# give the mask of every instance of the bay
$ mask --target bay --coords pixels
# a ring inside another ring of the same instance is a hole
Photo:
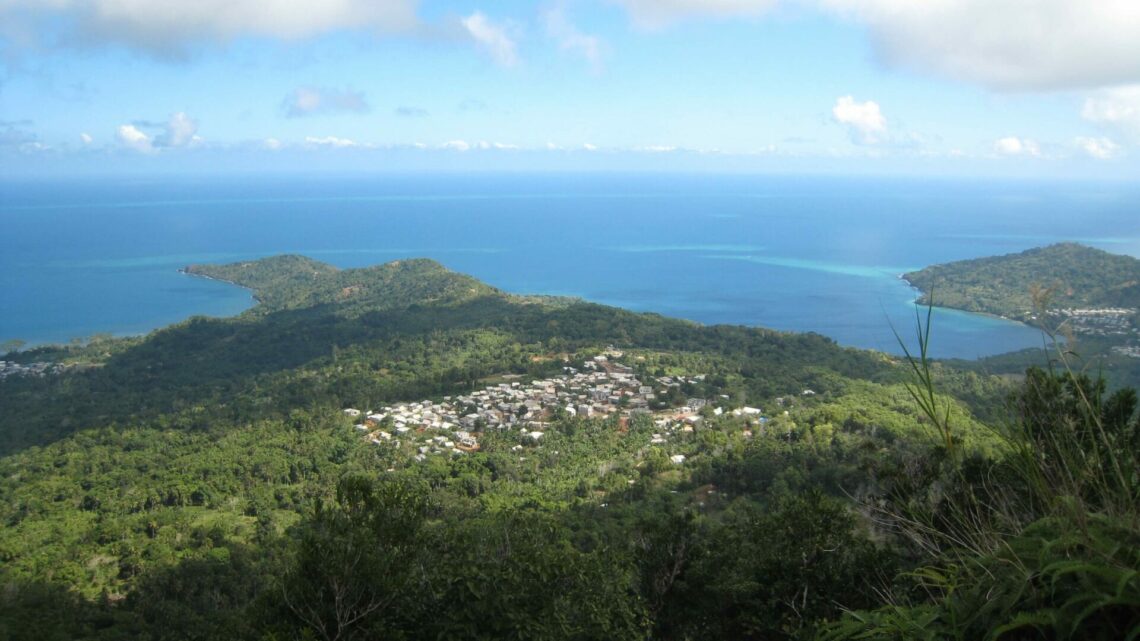
[[[946,180],[773,176],[627,174],[392,174],[384,175],[266,175],[0,182],[0,341],[16,337],[37,345],[101,333],[140,334],[198,314],[228,317],[252,304],[248,291],[177,273],[185,264],[239,260],[296,252],[346,268],[414,256],[429,257],[507,291],[577,296],[591,301],[710,323],[728,323],[821,333],[844,345],[899,352],[892,325],[908,338],[913,333],[915,291],[897,277],[901,272],[936,263],[1012,252],[1071,239],[1118,253],[1140,255],[1140,188],[1124,183]],[[1042,345],[1040,332],[1002,319],[938,309],[931,346],[937,356],[971,358]]]

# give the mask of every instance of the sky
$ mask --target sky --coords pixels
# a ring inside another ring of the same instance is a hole
[[[994,176],[1131,180],[1140,175],[1140,2],[1130,0],[576,0],[471,2],[452,0],[0,0],[0,173],[10,176],[257,171],[677,171]]]

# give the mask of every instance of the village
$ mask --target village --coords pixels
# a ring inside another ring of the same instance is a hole
[[[1139,310],[1132,308],[1065,308],[1050,312],[1055,316],[1060,318],[1071,328],[1074,333],[1080,334],[1104,336],[1118,336],[1137,335],[1140,331],[1132,322]]]
[[[662,406],[660,399],[673,388],[703,382],[704,375],[654,377],[651,384],[637,379],[632,368],[616,360],[623,353],[612,349],[585,362],[581,370],[565,366],[563,375],[524,383],[517,381],[503,382],[466,395],[446,396],[439,403],[428,400],[411,403],[401,403],[372,410],[344,409],[344,414],[360,420],[354,427],[371,444],[399,446],[409,440],[417,445],[415,459],[421,461],[432,455],[444,454],[461,455],[479,450],[478,434],[493,430],[513,430],[519,433],[520,443],[514,449],[523,450],[523,443],[535,445],[541,442],[552,420],[566,417],[597,418],[616,415],[625,420],[637,414],[652,415],[656,431],[652,436],[652,444],[665,444],[675,435],[690,433],[703,419],[701,412],[709,403],[707,399],[689,398],[682,407]],[[749,418],[761,424],[766,421],[759,408],[744,407],[731,410],[732,415]],[[670,458],[674,464],[683,464],[685,456],[677,454]],[[708,412],[717,417],[725,411],[716,406]]]
[[[35,362],[27,364],[22,364],[10,361],[0,360],[0,380],[16,376],[33,376],[40,377],[61,372],[66,366],[57,363],[45,362]]]

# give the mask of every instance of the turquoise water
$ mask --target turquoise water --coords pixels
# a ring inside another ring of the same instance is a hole
[[[232,261],[288,252],[304,254],[345,268],[411,256],[427,256],[508,291],[565,295],[709,323],[735,323],[825,334],[846,345],[898,352],[891,325],[909,337],[913,325],[915,292],[897,277],[901,272],[938,262],[1013,252],[1061,240],[1077,240],[1118,253],[1140,254],[1140,189],[1131,185],[678,175],[570,175],[294,176],[130,181],[0,182],[0,341],[17,337],[33,343],[64,341],[101,332],[138,334],[198,314],[221,316],[239,313],[252,302],[246,290],[182,275],[176,269],[190,263]],[[932,344],[935,354],[969,358],[1042,344],[1038,332],[1000,319],[939,310]]]

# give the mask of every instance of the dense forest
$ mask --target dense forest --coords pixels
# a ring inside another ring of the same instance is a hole
[[[1140,424],[1136,394],[1056,364],[1006,378],[926,360],[917,344],[912,359],[843,348],[818,335],[696,324],[571,300],[509,295],[425,259],[341,271],[302,257],[280,257],[225,266],[193,266],[186,271],[250,287],[260,304],[234,319],[194,318],[141,338],[100,340],[9,353],[9,362],[60,364],[48,374],[8,377],[0,390],[0,639],[1091,639],[1137,638],[1140,633]],[[526,430],[476,425],[477,451],[427,450],[412,442],[414,430],[392,443],[365,439],[347,409],[459,398],[487,388],[599,369],[600,362],[652,390],[653,406],[637,412],[621,397],[613,414],[587,418],[556,407],[543,418],[541,439]],[[666,434],[663,424],[689,410],[686,427]]]
[[[1060,243],[1015,254],[967,260],[932,266],[902,276],[924,294],[919,303],[928,304],[932,292],[938,305],[975,312],[982,312],[1028,322],[1044,310],[1041,305],[1064,308],[1140,308],[1140,260],[1129,256],[1113,254],[1075,243]]]

